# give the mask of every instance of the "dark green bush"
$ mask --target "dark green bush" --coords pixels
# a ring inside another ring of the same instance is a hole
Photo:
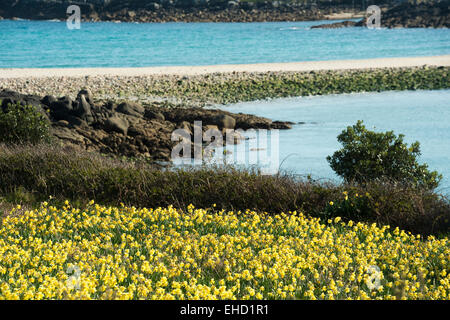
[[[345,220],[367,221],[396,226],[415,233],[426,234],[434,234],[447,233],[450,228],[450,204],[448,200],[430,191],[388,180],[383,180],[364,184],[350,184],[336,185],[297,179],[290,175],[264,176],[255,171],[238,170],[230,167],[204,167],[196,169],[181,169],[161,171],[144,164],[124,162],[84,152],[75,152],[47,146],[24,147],[8,147],[0,145],[0,197],[8,198],[9,194],[22,199],[48,200],[50,196],[61,203],[66,199],[80,205],[92,199],[104,205],[118,205],[122,202],[127,205],[139,207],[155,207],[172,205],[179,208],[185,208],[189,203],[199,208],[210,208],[215,203],[217,209],[241,210],[252,209],[261,212],[276,213],[294,211],[301,211],[307,214],[324,218],[340,216]],[[344,192],[348,193],[349,200],[345,199]],[[331,209],[330,202],[335,202]]]
[[[49,124],[47,119],[32,106],[26,106],[19,104],[9,104],[5,107],[0,109],[0,142],[10,144],[14,144],[18,143],[22,144],[26,143],[35,144],[50,141]]]
[[[419,142],[412,143],[410,147],[403,141],[404,135],[397,136],[391,131],[378,133],[373,131],[367,130],[362,121],[358,121],[356,125],[349,127],[338,136],[338,140],[344,147],[336,152],[332,156],[328,156],[327,160],[334,171],[348,182],[355,182],[359,183],[377,180],[377,179],[386,178],[405,183],[410,183],[416,186],[427,189],[433,189],[438,186],[442,176],[435,171],[429,171],[427,164],[418,164],[417,159],[420,154],[420,146]]]

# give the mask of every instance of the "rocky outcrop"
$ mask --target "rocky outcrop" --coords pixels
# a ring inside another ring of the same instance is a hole
[[[27,95],[21,94],[17,92],[9,90],[2,90],[0,93],[0,111],[2,111],[10,104],[30,105],[36,108],[37,111],[41,113],[44,117],[48,119],[48,114],[43,107],[40,96],[34,95]]]
[[[327,15],[342,12],[358,12],[360,8],[356,9],[345,1],[340,1],[331,3],[327,1],[318,1],[301,3],[296,1],[259,1],[255,2],[235,0],[156,0],[152,1],[136,0],[116,0],[106,1],[98,0],[82,1],[52,0],[0,0],[0,16],[8,18],[18,18],[42,20],[57,19],[63,20],[67,19],[66,10],[69,5],[75,4],[80,6],[83,21],[111,21],[134,22],[239,22],[274,21],[306,21],[327,19]]]
[[[311,29],[333,29],[346,27],[350,27],[361,26],[357,23],[359,22],[349,21],[344,21],[342,22],[330,23],[313,26],[311,26]]]
[[[442,1],[440,2],[413,4],[407,2],[394,7],[382,13],[380,23],[383,28],[450,28],[450,1]],[[359,21],[346,21],[328,24],[323,24],[310,27],[313,28],[323,28],[327,29],[331,28],[352,27],[366,27],[366,18]]]
[[[0,0],[0,18],[14,19],[21,18],[25,19],[44,20],[56,19],[63,20],[67,19],[66,9],[74,3],[80,7],[82,21],[146,22],[251,22],[274,21],[308,21],[329,19],[331,14],[348,13],[358,14],[366,9],[367,2],[357,2],[351,4],[347,1],[316,1],[312,2],[282,1],[260,1],[256,2],[233,0],[156,0],[152,1],[136,0],[115,0],[105,1],[101,0],[79,1],[73,2],[65,0]],[[382,27],[393,28],[416,28],[421,27],[448,28],[450,23],[449,8],[449,1],[433,1],[429,3],[413,3],[405,2],[392,8],[392,1],[380,0],[375,3],[389,10],[383,12],[381,23]],[[312,28],[332,28],[358,26],[365,26],[365,19],[355,23],[351,21],[315,26]]]
[[[404,3],[389,10],[382,14],[381,21],[381,26],[389,28],[450,28],[450,1],[440,1],[442,2],[428,4],[424,3],[416,4]],[[365,20],[362,20],[359,25],[365,25]]]
[[[201,134],[210,129],[214,129],[224,134],[224,143],[226,131],[230,129],[290,129],[293,123],[273,121],[265,118],[244,114],[235,114],[220,110],[200,108],[182,108],[144,107],[137,103],[128,101],[119,103],[109,101],[98,104],[94,103],[93,95],[88,88],[80,91],[75,99],[67,96],[57,98],[49,95],[42,98],[32,95],[25,95],[9,90],[0,91],[1,105],[3,109],[8,103],[32,105],[46,116],[51,125],[53,135],[64,144],[80,149],[130,157],[144,157],[154,160],[169,161],[172,149],[175,144],[171,138],[175,129],[184,129],[191,138],[193,148],[193,138],[195,122],[201,121]],[[237,144],[243,138],[236,133],[232,141]]]

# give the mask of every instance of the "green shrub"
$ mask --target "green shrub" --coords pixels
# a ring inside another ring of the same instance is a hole
[[[32,106],[24,106],[20,104],[9,104],[5,107],[0,109],[0,142],[11,144],[19,143],[24,144],[28,143],[35,144],[43,142],[47,142],[50,140],[49,125],[47,119]]]
[[[416,159],[420,154],[420,146],[419,142],[412,143],[410,147],[403,141],[404,135],[397,136],[391,131],[379,133],[373,131],[367,130],[362,121],[358,121],[356,125],[349,127],[338,136],[338,140],[344,147],[336,152],[332,156],[328,156],[327,160],[334,171],[348,182],[354,182],[361,183],[384,178],[392,179],[404,183],[410,183],[416,186],[428,189],[433,189],[438,186],[442,176],[435,171],[429,172],[427,164],[419,164]]]

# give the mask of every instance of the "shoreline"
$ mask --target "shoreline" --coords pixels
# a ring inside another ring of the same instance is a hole
[[[348,4],[314,3],[300,3],[292,1],[260,1],[256,3],[251,1],[235,1],[195,2],[169,1],[156,0],[149,3],[136,2],[132,3],[117,1],[99,1],[88,3],[76,2],[80,10],[82,21],[145,22],[255,22],[278,21],[304,21],[325,20],[329,17],[340,16],[351,17],[365,15],[365,8]],[[36,0],[16,0],[14,5],[0,7],[0,16],[6,19],[25,19],[38,20],[67,19],[66,9],[72,3],[66,0],[51,4]]]
[[[220,73],[250,73],[283,72],[329,71],[344,70],[370,69],[389,68],[398,68],[428,66],[450,66],[450,55],[441,55],[439,56],[407,57],[381,58],[354,60],[305,61],[299,62],[275,63],[241,64],[196,66],[169,66],[147,67],[127,67],[113,68],[109,67],[105,68],[100,67],[86,68],[0,68],[0,79],[35,78],[62,77],[80,77],[103,76],[125,76],[129,77],[174,75],[183,76],[193,76]]]
[[[306,22],[329,21],[335,21],[351,19],[365,19],[364,11],[356,12],[337,12],[323,15],[317,18],[312,17],[311,19],[304,18],[300,19],[288,20],[258,20],[254,21],[238,20],[230,20],[232,21],[224,20],[220,20],[216,21],[212,20],[187,20],[189,21],[181,20],[173,20],[151,21],[115,20],[103,20],[81,19],[82,23],[140,23],[144,24],[147,23],[231,23],[272,22]],[[5,18],[1,17],[0,21],[38,21],[61,22],[65,22],[68,20],[65,18],[37,19],[29,18],[11,17]]]

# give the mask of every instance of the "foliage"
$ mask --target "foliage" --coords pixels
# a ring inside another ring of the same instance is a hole
[[[26,143],[35,144],[43,142],[47,142],[50,140],[49,125],[47,119],[32,106],[17,104],[8,104],[2,108],[0,106],[0,142],[11,144],[17,143],[26,144]]]
[[[332,169],[340,176],[344,178],[347,182],[354,181],[359,183],[376,180],[382,178],[387,178],[404,183],[411,183],[417,186],[429,189],[433,189],[437,187],[442,177],[435,171],[429,172],[427,164],[418,164],[417,157],[421,155],[419,142],[412,143],[410,147],[403,141],[404,135],[397,136],[391,131],[383,133],[378,133],[373,131],[367,130],[362,121],[358,121],[356,125],[347,127],[338,137],[338,141],[342,144],[343,148],[335,152],[332,156],[328,156],[327,159]]]
[[[362,195],[356,193],[353,195],[349,195],[348,191],[344,191],[343,194],[344,198],[342,199],[337,198],[335,201],[330,201],[325,208],[324,213],[325,218],[340,217],[345,217],[345,219],[361,220],[362,217],[372,210],[371,200],[370,202],[371,197],[369,193]]]

